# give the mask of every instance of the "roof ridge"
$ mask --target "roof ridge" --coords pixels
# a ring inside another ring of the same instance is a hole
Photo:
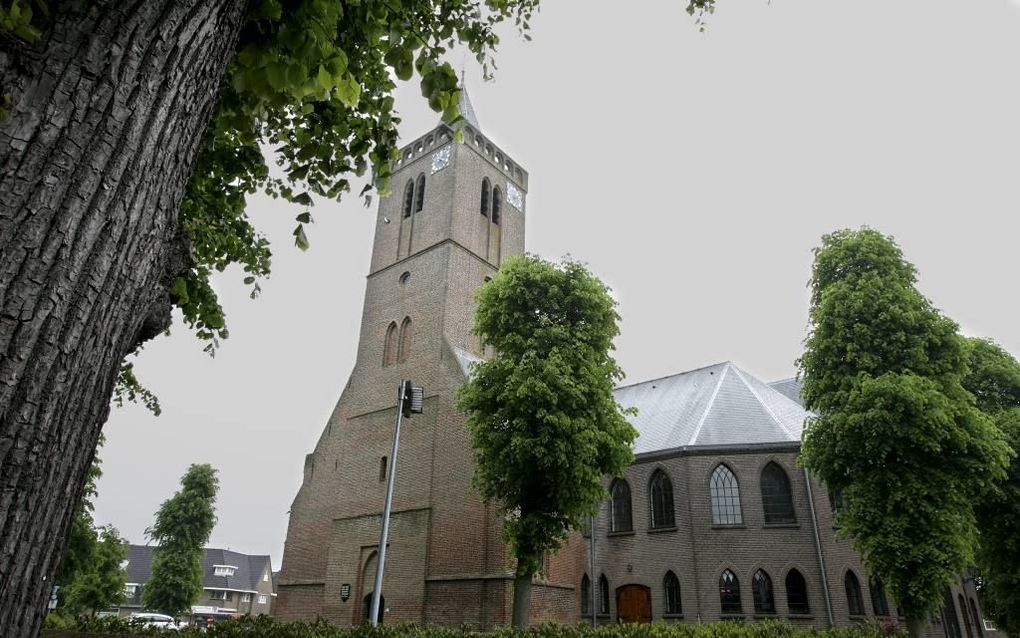
[[[669,374],[615,387],[614,391],[632,387],[643,384],[661,380],[685,375],[719,366],[732,365],[732,361],[727,360],[722,361],[679,372]]]
[[[780,428],[792,437],[800,441],[800,437],[789,429],[777,416],[771,408],[763,399],[759,394],[746,379],[742,370],[734,366],[737,375],[759,403]],[[791,400],[789,398],[775,390],[772,390],[787,400]]]
[[[697,425],[687,445],[694,445],[702,429],[706,419],[714,404],[722,384],[728,371],[733,365],[730,361],[725,361],[722,373],[717,380],[715,387],[707,405],[699,420]]]

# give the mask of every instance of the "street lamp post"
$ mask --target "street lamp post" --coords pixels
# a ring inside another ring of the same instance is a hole
[[[410,418],[411,414],[420,414],[423,410],[423,388],[414,386],[410,380],[404,380],[399,383],[398,394],[398,407],[387,482],[387,486],[378,552],[378,558],[370,609],[370,623],[374,626],[378,625],[379,611],[388,537],[394,482],[397,466],[397,458],[402,417]]]

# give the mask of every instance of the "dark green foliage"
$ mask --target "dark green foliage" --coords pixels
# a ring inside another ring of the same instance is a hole
[[[507,515],[505,532],[518,562],[518,576],[536,574],[543,552],[557,550],[571,528],[579,528],[607,495],[601,481],[607,475],[618,475],[630,463],[636,431],[627,422],[612,394],[615,383],[624,376],[611,355],[613,338],[618,334],[616,305],[605,285],[575,261],[558,266],[531,256],[507,258],[492,280],[478,291],[475,331],[496,352],[492,358],[475,366],[470,380],[461,390],[460,405],[469,415],[468,424],[476,457],[475,484],[485,500],[496,502]]]
[[[859,230],[843,230],[824,237],[815,257],[810,314],[811,332],[800,362],[806,406],[818,415],[807,424],[801,461],[833,490],[841,490],[848,504],[838,517],[841,530],[852,537],[872,572],[881,578],[909,618],[920,619],[940,608],[945,587],[973,561],[976,536],[974,504],[1004,476],[1009,450],[994,423],[977,408],[961,383],[967,370],[967,348],[954,323],[939,313],[915,287],[916,273],[892,239],[866,228]]]
[[[996,344],[986,340],[970,339],[970,369],[963,384],[976,398],[978,407],[992,418],[1010,445],[1014,454],[1005,480],[983,497],[977,510],[980,540],[976,561],[981,574],[983,604],[986,615],[994,619],[998,629],[1012,635],[1020,635],[1020,365],[1015,358]]]
[[[216,472],[209,464],[192,464],[182,478],[182,489],[162,504],[156,516],[155,524],[146,531],[148,537],[158,545],[153,551],[152,575],[142,592],[143,608],[176,616],[188,610],[202,592],[202,576],[201,559],[204,547],[216,522],[214,505],[218,487]]]
[[[700,624],[668,623],[605,625],[594,629],[586,625],[541,625],[527,630],[499,629],[483,635],[465,628],[461,630],[407,625],[381,625],[374,627],[367,624],[350,628],[336,626],[323,620],[313,623],[281,623],[265,616],[215,624],[205,634],[189,628],[173,635],[183,638],[201,637],[208,638],[468,638],[472,636],[487,635],[496,638],[880,638],[898,634],[874,623],[820,631],[795,628],[788,624],[772,620],[750,623],[725,622]],[[78,621],[75,626],[79,631],[87,631],[112,637],[118,635],[169,635],[149,629],[133,628],[123,620],[103,618]]]
[[[115,528],[110,526],[100,528],[88,564],[76,572],[74,578],[69,582],[63,595],[63,607],[69,613],[75,615],[86,613],[93,613],[118,604],[123,599],[126,579],[126,575],[121,565],[126,557],[127,551],[126,541],[120,537]]]

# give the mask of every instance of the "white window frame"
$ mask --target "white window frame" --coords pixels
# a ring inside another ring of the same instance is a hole
[[[264,594],[259,594],[258,599],[258,604],[267,604],[268,602],[268,595]]]
[[[251,593],[247,592],[243,593],[242,592],[241,602],[244,603],[250,603],[252,599]]]
[[[210,599],[220,601],[226,601],[226,594],[227,594],[226,590],[210,590]]]
[[[214,576],[223,577],[228,577],[232,576],[236,573],[237,567],[230,565],[214,565]]]
[[[138,584],[134,583],[125,583],[125,588],[124,593],[126,597],[134,597],[137,592]]]

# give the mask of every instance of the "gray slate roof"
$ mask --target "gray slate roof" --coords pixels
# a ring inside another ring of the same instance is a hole
[[[266,555],[249,555],[224,549],[206,548],[202,557],[203,579],[203,587],[211,589],[229,589],[243,591],[255,591],[264,573],[270,566],[270,557]],[[146,584],[151,575],[153,546],[128,545],[126,572],[127,570],[127,583]],[[232,577],[214,576],[214,565],[229,565],[237,568]]]
[[[622,407],[638,407],[638,415],[629,419],[639,434],[634,453],[639,454],[684,447],[767,444],[778,443],[800,443],[804,421],[810,415],[795,401],[729,362],[723,363],[619,388],[614,393]]]
[[[802,406],[803,402],[801,396],[801,391],[804,383],[796,377],[780,380],[769,383],[768,385]]]
[[[462,76],[460,97],[459,102],[459,110],[464,119],[479,131],[481,128],[469,97],[466,85],[463,80],[463,76]]]

